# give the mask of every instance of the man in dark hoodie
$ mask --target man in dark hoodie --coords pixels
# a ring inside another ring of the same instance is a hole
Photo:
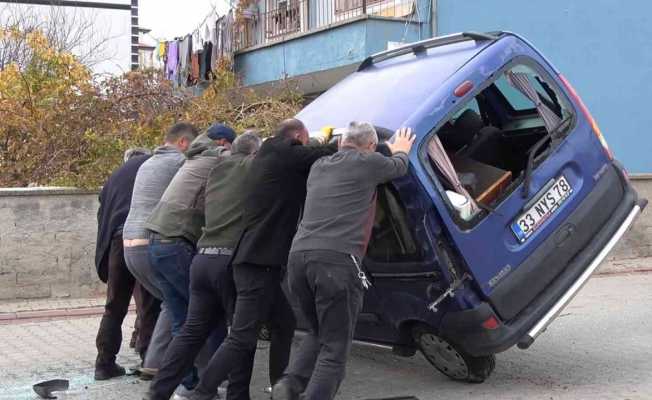
[[[188,310],[190,285],[190,266],[196,253],[196,244],[205,225],[204,204],[207,177],[210,171],[215,167],[222,156],[230,154],[229,149],[236,136],[231,128],[222,124],[214,124],[206,132],[195,139],[186,153],[186,160],[169,184],[159,202],[145,223],[145,227],[150,233],[149,258],[155,275],[161,289],[165,306],[170,310],[172,319],[172,337],[176,336],[185,322]],[[223,324],[216,328],[210,344],[216,350],[226,334],[226,326]],[[191,372],[183,382],[184,388],[191,389],[195,383],[195,375]]]
[[[125,163],[113,172],[104,185],[99,196],[98,225],[95,260],[98,275],[102,282],[107,283],[107,296],[104,313],[97,334],[96,343],[98,354],[96,362],[95,379],[103,380],[124,374],[124,369],[114,362],[122,341],[122,323],[128,311],[129,304],[136,284],[135,279],[125,265],[122,238],[122,229],[129,211],[135,178],[139,168],[150,156],[151,152],[135,152],[128,150],[125,154]],[[140,325],[139,349],[145,348],[154,328],[153,324]],[[142,296],[152,296],[143,290]],[[141,313],[149,311],[141,309]]]

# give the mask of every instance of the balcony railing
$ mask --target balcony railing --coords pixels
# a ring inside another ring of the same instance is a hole
[[[415,13],[416,0],[272,0],[267,0],[267,5],[272,7],[265,11],[251,11],[246,15],[242,22],[235,27],[235,49],[240,50],[259,45],[281,41],[292,35],[313,31],[327,26],[356,18],[363,15],[370,15],[410,19],[416,22]]]

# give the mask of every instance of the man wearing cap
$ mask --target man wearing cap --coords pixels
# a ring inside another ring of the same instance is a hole
[[[176,336],[185,322],[188,308],[190,280],[190,265],[196,253],[196,244],[205,225],[204,204],[206,181],[208,174],[217,164],[221,156],[228,155],[231,144],[235,139],[235,132],[228,126],[221,124],[214,124],[206,132],[195,139],[186,153],[186,160],[172,180],[146,222],[145,227],[150,232],[149,259],[162,293],[165,306],[170,310],[172,321],[172,337]],[[213,344],[218,347],[226,333],[226,325],[216,328]],[[194,374],[190,374],[183,383],[188,390],[194,386]]]
[[[197,245],[198,253],[193,259],[190,269],[191,280],[189,305],[187,319],[179,334],[174,338],[167,350],[163,364],[145,397],[146,400],[168,400],[175,389],[191,366],[201,347],[215,327],[223,326],[231,310],[235,295],[229,261],[242,231],[243,223],[243,207],[247,193],[245,189],[245,180],[254,156],[261,144],[261,138],[254,132],[249,131],[239,135],[233,143],[230,156],[220,158],[216,166],[209,174],[206,186],[205,209],[206,225]],[[227,399],[248,398],[249,377],[247,371],[243,374],[230,374]]]

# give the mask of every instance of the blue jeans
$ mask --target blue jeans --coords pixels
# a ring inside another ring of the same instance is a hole
[[[172,316],[172,335],[175,336],[184,324],[186,318],[189,300],[190,276],[190,266],[196,251],[194,246],[190,243],[182,239],[164,240],[151,239],[149,249],[150,261],[159,284],[163,295],[163,299],[167,304]]]
[[[196,251],[192,244],[182,239],[163,240],[157,239],[150,239],[149,254],[151,264],[163,296],[163,300],[171,314],[172,324],[172,338],[176,336],[185,322],[188,310],[190,283],[190,266]],[[182,383],[186,388],[191,389],[195,386],[198,380],[196,369],[195,368],[184,378]]]

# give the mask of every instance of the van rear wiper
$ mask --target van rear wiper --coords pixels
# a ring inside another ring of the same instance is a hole
[[[550,140],[554,142],[558,141],[561,137],[558,137],[559,132],[572,120],[572,115],[568,115],[559,123],[555,129],[548,133],[531,148],[528,157],[528,159],[524,173],[524,178],[522,190],[522,198],[527,199],[529,196],[529,189],[533,165],[536,155],[541,147]]]

